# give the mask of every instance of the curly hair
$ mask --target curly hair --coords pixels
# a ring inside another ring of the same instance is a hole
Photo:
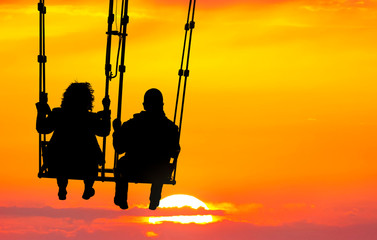
[[[73,82],[75,83],[71,83],[64,93],[63,96],[61,106],[62,109],[71,110],[73,110],[92,111],[93,107],[94,96],[93,93],[94,91],[91,86],[90,83],[86,82],[81,83],[77,82]]]

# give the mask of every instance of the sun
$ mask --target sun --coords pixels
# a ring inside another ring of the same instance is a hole
[[[160,201],[159,208],[176,208],[189,207],[193,209],[204,208],[205,210],[209,210],[206,204],[202,201],[192,196],[183,194],[175,194],[177,195],[172,195],[165,198]],[[164,222],[172,222],[184,224],[192,223],[201,224],[205,224],[210,223],[214,221],[212,215],[179,215],[175,216],[151,217],[149,217],[149,223],[158,224]]]
[[[176,194],[167,197],[161,200],[160,203],[159,207],[162,208],[169,208],[174,207],[181,208],[185,206],[187,206],[193,208],[193,209],[197,209],[201,207],[207,210],[209,210],[205,203],[198,199],[192,196],[183,194]]]

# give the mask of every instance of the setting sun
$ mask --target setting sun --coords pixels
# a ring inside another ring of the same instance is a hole
[[[210,210],[209,209],[206,204],[200,200],[194,197],[189,195],[180,194],[176,194],[167,197],[161,200],[159,208],[179,208],[188,207],[193,209],[197,209],[202,208],[206,210]],[[173,216],[149,217],[149,223],[156,224],[164,222],[173,222],[185,224],[191,223],[202,224],[210,223],[214,221],[213,216],[211,215],[201,215],[181,215]]]
[[[175,207],[180,208],[186,206],[190,207],[194,209],[197,209],[201,207],[207,210],[209,209],[205,203],[198,199],[194,197],[189,195],[179,194],[175,194],[162,199],[160,203],[159,207],[164,208],[170,208]]]

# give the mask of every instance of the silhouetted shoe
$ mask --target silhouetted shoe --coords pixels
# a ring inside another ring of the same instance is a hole
[[[58,196],[60,201],[61,200],[66,200],[66,197],[67,193],[66,189],[59,189]]]
[[[124,210],[128,209],[128,205],[127,201],[121,201],[121,198],[116,196],[114,198],[114,204],[118,206],[122,209]]]
[[[152,210],[156,210],[156,209],[159,205],[159,201],[150,201],[149,209]]]
[[[85,189],[83,194],[82,197],[83,199],[87,200],[91,198],[91,197],[95,195],[95,190],[92,188],[88,189]]]

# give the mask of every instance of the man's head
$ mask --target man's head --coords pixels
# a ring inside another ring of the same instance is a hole
[[[163,98],[162,94],[158,89],[152,88],[147,91],[144,96],[144,100],[143,104],[144,108],[146,111],[157,112],[163,111]]]

